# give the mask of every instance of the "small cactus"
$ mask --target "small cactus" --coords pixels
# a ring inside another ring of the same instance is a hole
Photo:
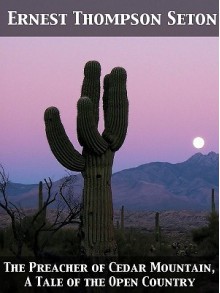
[[[156,242],[160,242],[161,244],[161,228],[159,224],[159,212],[156,212],[155,219],[155,240]]]
[[[122,206],[121,211],[121,230],[123,234],[124,232],[124,206]]]
[[[215,213],[215,192],[214,194],[215,191],[213,187],[211,197],[211,203],[212,213]]]
[[[37,213],[40,213],[39,216],[40,223],[38,224],[42,224],[46,222],[46,207],[44,207],[43,196],[43,185],[42,181],[39,182],[38,193],[38,209]]]
[[[39,182],[38,193],[38,210],[40,211],[43,207],[43,194],[42,189],[43,191],[43,186],[42,181]]]

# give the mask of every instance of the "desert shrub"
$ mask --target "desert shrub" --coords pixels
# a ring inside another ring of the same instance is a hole
[[[199,246],[199,253],[200,255],[214,257],[218,255],[219,243],[219,219],[218,214],[214,212],[209,215],[208,220],[208,225],[204,227],[194,230],[192,232],[193,241]]]
[[[40,252],[43,256],[45,252],[49,254],[61,256],[70,256],[79,255],[79,250],[80,244],[77,230],[72,228],[63,228],[54,233],[50,231],[41,231],[38,241]],[[30,219],[26,218],[22,222],[23,241],[22,256],[34,256],[34,242],[35,232],[37,228],[37,224],[30,227]],[[4,231],[0,230],[0,255],[8,256],[12,256],[15,254],[12,252],[16,250],[16,243],[11,226],[8,226]],[[4,249],[2,248],[4,244]]]
[[[140,232],[133,229],[125,229],[124,232],[123,232],[119,230],[116,231],[116,239],[118,248],[118,252],[119,256],[132,256],[147,255],[150,248],[148,238],[146,234]]]
[[[5,231],[2,229],[0,229],[0,250],[3,250],[5,245]]]
[[[54,254],[61,256],[77,256],[79,255],[80,247],[80,241],[78,235],[78,230],[76,230],[72,228],[63,228],[56,232],[52,237],[46,248],[47,251],[49,251]]]
[[[165,239],[163,239],[162,243],[156,243],[155,241],[155,237],[154,233],[149,233],[141,231],[137,229],[125,229],[123,233],[119,230],[116,230],[116,237],[118,248],[118,252],[119,256],[151,256],[168,255],[172,252],[170,247],[167,244]]]

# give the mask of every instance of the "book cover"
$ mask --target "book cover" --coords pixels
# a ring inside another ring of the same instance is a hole
[[[8,1],[2,0],[0,4],[1,115],[0,174],[0,272],[2,283],[1,292],[57,292],[61,291],[92,292],[124,292],[128,288],[135,292],[177,292],[181,289],[185,292],[218,292],[218,267],[219,241],[218,237],[219,173],[218,91],[219,87],[219,5],[217,0],[173,1],[82,1],[34,0]]]

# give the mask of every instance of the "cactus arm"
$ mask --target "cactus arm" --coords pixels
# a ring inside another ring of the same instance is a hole
[[[109,91],[109,84],[110,74],[106,74],[108,75],[105,75],[104,80],[104,85],[103,100],[103,104],[104,120],[104,125],[107,132],[108,112],[108,107]]]
[[[78,112],[77,119],[77,128],[78,140],[81,145],[87,149],[89,149],[94,153],[100,155],[104,153],[107,149],[108,148],[108,144],[102,137],[99,133],[96,124],[93,111],[93,106],[91,101],[90,98],[86,97],[81,97],[78,102],[77,105]]]
[[[59,111],[56,107],[51,107],[46,110],[44,116],[47,137],[51,150],[58,161],[66,168],[73,171],[83,171],[85,166],[85,159],[73,146],[65,132],[65,131],[60,119]]]
[[[122,145],[124,141],[127,132],[128,120],[128,103],[126,85],[126,81],[127,77],[126,72],[123,68],[118,67],[113,69],[110,75],[105,78],[104,86],[103,105],[105,121],[105,129],[102,136],[110,145],[111,151],[117,151]]]
[[[99,115],[99,109],[100,89],[100,83],[101,67],[98,61],[90,61],[88,62],[87,62],[84,68],[84,78],[81,91],[81,97],[89,97],[92,103],[92,104],[95,126],[98,127]]]

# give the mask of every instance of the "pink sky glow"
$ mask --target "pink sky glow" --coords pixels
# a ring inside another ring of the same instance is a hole
[[[199,151],[205,154],[211,151],[218,152],[218,38],[116,38],[0,38],[0,68],[1,108],[0,122],[1,126],[0,160],[9,174],[11,181],[23,183],[35,183],[50,176],[54,181],[65,175],[65,168],[60,165],[52,154],[45,136],[43,116],[46,108],[53,105],[59,108],[65,129],[75,147],[80,151],[76,133],[76,104],[79,97],[83,76],[83,68],[85,63],[90,60],[98,60],[102,67],[102,79],[114,66],[122,66],[127,70],[128,78],[127,88],[130,106],[128,131],[125,143],[115,156],[113,171],[117,171],[153,161],[182,162],[198,151],[192,145],[193,137],[202,136],[205,140],[205,147]]]

